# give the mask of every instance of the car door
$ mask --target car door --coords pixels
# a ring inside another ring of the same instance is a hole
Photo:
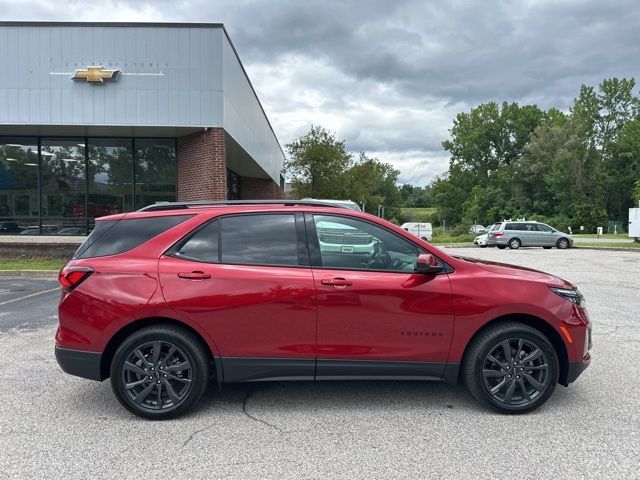
[[[557,240],[557,236],[553,228],[545,224],[540,223],[536,225],[538,232],[538,246],[555,246]]]
[[[314,378],[315,362],[316,319],[315,290],[308,254],[302,214],[284,213],[263,213],[224,216],[208,222],[179,242],[159,260],[159,274],[163,294],[168,305],[179,319],[195,323],[209,334],[220,355],[225,382],[272,379],[291,377],[310,380]]]
[[[352,377],[381,378],[388,377],[441,378],[451,343],[454,320],[453,295],[446,269],[438,274],[415,274],[416,259],[421,250],[416,244],[398,234],[372,222],[344,215],[306,214],[306,223],[318,305],[316,379],[323,379]],[[343,225],[343,238],[328,235],[327,225]],[[359,239],[359,249],[351,248],[355,238]]]

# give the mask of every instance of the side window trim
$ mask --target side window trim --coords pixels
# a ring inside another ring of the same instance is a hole
[[[305,223],[308,243],[308,247],[311,267],[316,268],[323,268],[319,242],[314,220],[313,213],[304,213]]]

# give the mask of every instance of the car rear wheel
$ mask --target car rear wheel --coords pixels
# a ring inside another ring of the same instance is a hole
[[[558,249],[565,249],[569,248],[569,242],[567,239],[563,238],[562,238],[560,239],[559,239],[556,245]]]
[[[543,249],[550,249],[553,247],[549,246],[544,246]]]
[[[497,248],[500,249],[504,249],[507,247],[503,245],[497,245]]]
[[[111,382],[114,393],[122,405],[134,414],[147,419],[166,419],[176,417],[191,408],[200,398],[205,390],[209,375],[208,356],[199,339],[186,330],[166,325],[146,327],[134,333],[125,340],[116,351],[111,364]]]
[[[491,327],[474,339],[464,359],[462,373],[467,388],[474,398],[482,404],[502,413],[523,413],[534,410],[546,402],[553,392],[557,383],[559,367],[557,355],[549,340],[538,331],[526,325],[515,322],[504,322]]]
[[[519,239],[515,238],[514,238],[510,240],[509,241],[508,245],[510,249],[516,249],[520,248],[521,244],[521,242]]]

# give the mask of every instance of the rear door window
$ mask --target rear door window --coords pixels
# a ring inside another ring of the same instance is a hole
[[[225,217],[220,220],[220,243],[219,247],[221,251],[220,259],[221,263],[260,265],[285,266],[296,266],[300,265],[298,253],[298,237],[295,218],[294,214],[251,214]]]
[[[124,219],[117,221],[96,221],[96,226],[91,234],[76,252],[73,258],[88,258],[119,254],[130,250],[142,244],[178,224],[184,221],[193,215],[174,215],[170,216],[129,219]]]

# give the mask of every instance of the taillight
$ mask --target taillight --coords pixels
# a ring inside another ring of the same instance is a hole
[[[76,287],[92,274],[94,270],[90,267],[78,266],[73,266],[69,267],[65,267],[59,272],[58,281],[62,288],[68,291],[72,290]]]
[[[504,233],[502,232],[496,232],[492,234],[495,236],[493,237],[500,237],[504,235]]]

